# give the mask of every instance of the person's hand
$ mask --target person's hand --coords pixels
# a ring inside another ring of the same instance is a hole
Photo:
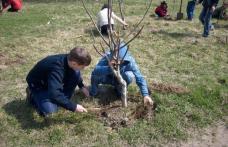
[[[153,106],[154,103],[152,99],[150,98],[152,97],[146,96],[144,98],[144,106]]]
[[[89,92],[88,87],[84,87],[86,86],[82,87],[82,89],[81,90],[86,97],[89,98],[90,96]]]
[[[211,8],[211,12],[214,12],[215,8],[215,6],[212,6]]]
[[[87,112],[87,110],[81,105],[77,104],[77,106],[75,110],[75,112]]]

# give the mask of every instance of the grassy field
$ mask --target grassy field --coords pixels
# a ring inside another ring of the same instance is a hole
[[[66,53],[72,48],[76,46],[81,46],[86,48],[91,54],[93,58],[92,64],[82,72],[85,83],[89,86],[90,73],[100,57],[92,47],[92,39],[89,28],[93,27],[88,17],[79,1],[65,1],[54,1],[24,2],[24,7],[22,12],[18,13],[6,13],[0,16],[0,146],[120,146],[164,146],[168,143],[177,142],[191,137],[191,130],[196,130],[207,126],[219,121],[224,121],[227,126],[228,90],[228,44],[225,39],[228,35],[228,22],[213,20],[215,24],[215,29],[208,38],[201,37],[203,29],[198,19],[201,6],[197,6],[194,20],[191,22],[185,20],[173,21],[158,20],[148,14],[143,23],[145,26],[140,36],[130,44],[130,51],[134,56],[141,70],[149,84],[156,83],[161,83],[165,85],[177,85],[188,89],[190,92],[185,94],[169,93],[163,93],[159,91],[153,91],[152,97],[157,104],[152,120],[142,119],[136,119],[132,125],[115,129],[105,126],[103,121],[93,113],[81,114],[75,114],[62,109],[51,118],[50,122],[46,122],[30,107],[28,107],[25,101],[26,75],[35,63],[48,55],[62,53]],[[143,14],[145,9],[146,3],[141,0],[126,0],[125,8],[126,20],[130,26],[125,32],[132,28],[135,23],[139,21]],[[135,83],[129,87],[129,97],[130,105],[127,111],[134,106],[142,103],[142,98],[134,96],[139,92]],[[78,101],[88,107],[99,106],[95,100],[84,100],[80,92],[77,92],[72,101]],[[95,15],[102,5],[103,1],[97,2],[90,0],[86,5]],[[174,17],[179,8],[178,3],[169,5],[170,14]],[[152,14],[155,7],[160,1],[154,0],[149,13]],[[185,12],[186,2],[184,2],[184,10]]]

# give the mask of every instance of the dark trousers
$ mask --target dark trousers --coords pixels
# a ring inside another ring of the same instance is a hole
[[[101,27],[101,34],[104,35],[108,35],[108,31],[110,28],[110,26],[108,25],[104,25],[102,26]],[[111,25],[112,29],[114,29],[114,25],[112,23]]]
[[[190,1],[189,3],[188,1],[186,12],[187,10],[187,14],[188,20],[192,20],[194,15],[195,6],[195,2],[194,1]]]
[[[18,12],[18,10],[13,8],[13,7],[10,8],[6,11],[11,12]]]
[[[55,102],[48,98],[48,91],[46,90],[31,88],[28,87],[26,90],[27,94],[27,99],[29,103],[33,106],[40,115],[45,117],[46,116],[49,114],[54,113],[58,111],[58,106]]]
[[[203,8],[202,10],[199,18],[204,27],[204,31],[203,34],[205,37],[209,35],[210,30],[212,26],[210,21],[212,16],[212,12],[209,7],[203,7]]]

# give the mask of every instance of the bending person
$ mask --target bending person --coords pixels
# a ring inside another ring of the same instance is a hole
[[[38,112],[42,116],[47,116],[47,115],[58,111],[58,107],[62,107],[73,112],[87,112],[87,110],[82,106],[71,101],[70,99],[77,85],[87,97],[89,97],[89,93],[88,89],[84,86],[80,71],[90,64],[91,60],[91,56],[89,54],[85,49],[79,48],[73,48],[69,54],[62,54],[49,56],[43,59],[36,64],[32,69],[27,76],[26,80],[28,84],[27,93],[27,100]]]
[[[120,66],[120,68],[121,74],[124,80],[126,81],[127,85],[131,84],[134,79],[135,79],[136,83],[140,89],[142,95],[144,99],[144,104],[148,104],[153,105],[153,102],[150,96],[150,94],[146,81],[140,71],[137,65],[135,60],[128,51],[123,62]],[[91,83],[90,96],[96,96],[98,93],[98,88],[99,84],[105,84],[114,86],[117,96],[120,97],[121,95],[120,88],[119,84],[112,71],[106,58],[102,57],[96,66],[91,75]],[[124,56],[127,50],[127,46],[124,47],[119,50],[119,56],[121,60]],[[107,53],[107,56],[111,59],[111,52]],[[121,43],[120,47],[121,46],[124,46],[125,43]]]
[[[1,13],[7,10],[9,12],[17,12],[22,9],[22,0],[2,0],[2,9],[0,10],[0,14]],[[11,6],[8,10],[6,9],[10,6]]]
[[[110,9],[108,5],[109,4],[104,4],[102,8],[101,7],[101,11],[97,14],[98,21],[97,19],[97,25],[100,30],[103,36],[104,35],[108,35],[108,29],[110,29],[110,27],[108,23],[108,9]],[[118,20],[119,22],[125,26],[129,25],[123,20],[117,16],[116,16],[114,12],[111,12],[111,17],[110,21],[112,29],[114,29],[114,19]]]

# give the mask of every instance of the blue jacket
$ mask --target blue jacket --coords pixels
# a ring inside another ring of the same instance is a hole
[[[50,99],[57,104],[71,111],[75,111],[77,105],[69,100],[73,93],[77,85],[81,88],[84,86],[80,75],[80,71],[75,71],[68,66],[67,54],[61,54],[59,55],[48,56],[37,63],[29,73],[27,76],[26,80],[32,92],[35,91],[43,90],[47,90],[48,92],[48,98]]]
[[[140,89],[142,95],[144,96],[148,96],[149,94],[147,84],[138,67],[134,58],[130,55],[129,51],[128,51],[124,59],[124,61],[120,66],[120,71],[122,76],[125,80],[127,83],[127,81],[123,75],[124,72],[130,71],[134,74],[136,82],[136,83]],[[115,80],[115,78],[111,68],[109,67],[107,59],[104,56],[98,63],[92,73],[91,78],[102,77],[109,77],[110,80]],[[126,47],[120,49],[119,56],[122,59],[127,49],[127,46],[125,46]],[[92,89],[97,89],[96,85],[92,83],[91,88]],[[107,55],[110,59],[111,55],[110,52],[108,52]],[[93,93],[91,93],[91,95],[95,95],[97,93],[95,92]],[[124,46],[124,42],[123,44],[122,42],[121,46]],[[128,82],[127,84],[129,84]]]
[[[199,3],[203,3],[201,4],[205,7],[211,8],[213,6],[217,6],[217,5],[219,1],[220,0],[199,0]]]

